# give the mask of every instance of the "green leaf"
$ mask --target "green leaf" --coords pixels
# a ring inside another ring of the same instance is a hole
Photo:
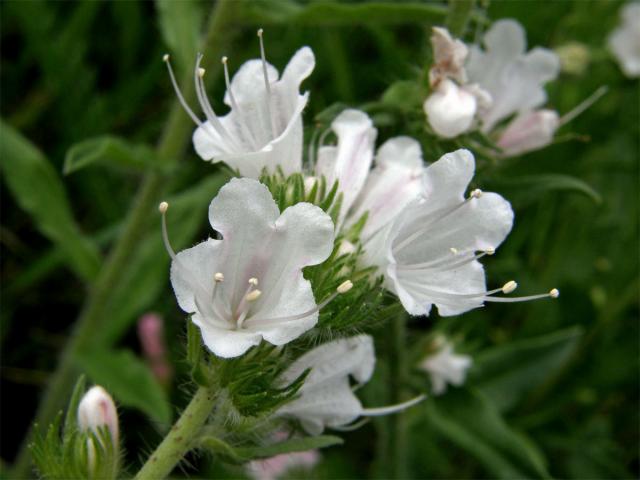
[[[200,446],[219,456],[225,461],[229,463],[240,464],[256,459],[267,458],[282,454],[286,454],[296,452],[300,452],[342,444],[343,440],[340,437],[327,435],[299,438],[294,438],[268,446],[240,447],[233,447],[227,443],[215,437],[208,436],[204,437],[200,440]]]
[[[516,177],[511,177],[507,180],[494,181],[490,183],[499,187],[502,185],[512,188],[516,188],[520,191],[525,192],[529,196],[537,197],[542,194],[548,191],[564,191],[584,194],[597,204],[602,203],[602,198],[600,194],[588,184],[579,178],[567,175],[554,173],[552,174],[539,174]]]
[[[159,164],[155,160],[155,156],[153,150],[145,145],[132,145],[121,139],[111,136],[101,136],[96,138],[89,139],[73,145],[68,151],[65,158],[63,173],[67,175],[94,164],[122,167],[141,171],[145,171],[151,168],[156,168]]]
[[[469,377],[469,381],[491,400],[499,410],[504,411],[513,407],[529,392],[554,375],[574,352],[583,333],[579,326],[542,336],[514,342],[487,350],[478,355],[474,359],[474,365]]]
[[[136,320],[139,315],[150,309],[169,285],[169,258],[162,241],[159,215],[155,209],[148,214],[157,221],[151,224],[152,231],[141,243],[118,284],[111,293],[108,307],[110,314],[109,322],[105,324],[100,336],[95,340],[102,345],[111,345],[117,341]],[[196,232],[207,223],[207,211],[210,201],[228,178],[225,173],[219,172],[210,176],[184,193],[168,199],[170,206],[167,216],[169,234],[174,248],[178,250],[193,243]]]
[[[31,216],[40,232],[61,249],[71,268],[84,280],[92,280],[99,270],[101,261],[97,247],[88,238],[83,235],[74,219],[63,184],[52,166],[40,151],[17,131],[7,124],[0,120],[0,167],[7,185],[19,206]]]
[[[198,51],[199,39],[202,24],[205,17],[202,10],[200,2],[193,0],[156,0],[161,33],[166,44],[169,48],[171,54],[177,61],[180,70],[185,71],[193,65]]]
[[[487,470],[490,476],[502,479],[525,478],[550,478],[546,470],[545,463],[536,449],[532,447],[531,442],[516,431],[510,428],[490,401],[479,393],[462,389],[450,390],[446,395],[425,402],[425,410],[429,427],[475,457]]]
[[[245,9],[242,19],[257,22],[261,24],[276,23],[284,23],[300,26],[304,25],[323,26],[329,25],[380,24],[386,25],[408,23],[442,23],[448,10],[444,6],[413,2],[369,2],[357,4],[348,4],[329,1],[313,2],[304,7],[292,2],[281,1],[275,2],[263,1],[246,2],[249,7]]]
[[[168,424],[171,419],[171,410],[166,393],[154,377],[147,366],[129,350],[94,349],[79,353],[76,358],[78,366],[84,370],[94,383],[101,385],[123,405],[139,409],[155,420],[163,424]]]
[[[85,375],[81,375],[77,381],[75,386],[68,406],[64,424],[64,435],[68,436],[77,428],[77,410],[80,402],[85,393],[86,383]]]

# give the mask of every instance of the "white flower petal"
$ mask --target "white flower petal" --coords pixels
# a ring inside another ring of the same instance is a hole
[[[522,26],[517,21],[510,19],[497,20],[486,33],[483,40],[486,49],[490,51],[497,56],[505,60],[512,59],[525,52],[526,48],[526,34]]]
[[[471,126],[477,110],[477,104],[475,96],[463,89],[459,87],[451,80],[445,79],[439,85],[437,89],[427,99],[424,104],[424,110],[430,125],[437,134],[446,138],[453,138],[467,131]]]
[[[204,343],[211,352],[220,357],[225,358],[229,358],[236,357],[243,354],[250,348],[257,345],[261,342],[262,338],[260,334],[251,331],[235,330],[231,330],[220,328],[204,323],[199,316],[195,315],[191,319],[200,329]]]
[[[554,135],[560,124],[560,120],[557,112],[550,110],[543,109],[524,114],[517,117],[509,123],[507,127],[502,133],[497,143],[505,156],[513,156],[542,148],[550,144],[553,140]]]
[[[436,353],[428,357],[420,364],[420,368],[430,374],[434,394],[438,395],[445,392],[447,384],[458,386],[462,385],[465,381],[467,370],[472,366],[472,357],[465,355],[454,354],[453,347],[450,343],[446,342],[442,348]]]
[[[630,2],[621,8],[621,14],[622,24],[611,33],[607,40],[608,46],[616,58],[625,75],[630,78],[635,78],[640,77],[640,3],[636,2]]]
[[[445,154],[437,161],[432,164],[426,169],[424,179],[424,191],[423,196],[427,201],[430,209],[435,210],[449,204],[462,201],[466,190],[474,174],[475,168],[475,161],[472,153],[465,149],[460,149],[453,152]]]

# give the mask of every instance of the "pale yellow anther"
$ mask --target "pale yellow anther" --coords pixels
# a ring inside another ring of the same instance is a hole
[[[258,37],[262,37],[263,33],[263,29],[261,27],[259,30],[258,28],[257,35]]]
[[[203,78],[206,72],[206,70],[205,69],[200,67],[199,69],[198,67],[197,73],[200,78]]]
[[[470,197],[473,198],[479,198],[482,196],[483,192],[481,189],[475,189],[470,193]]]
[[[502,293],[507,294],[511,293],[516,289],[518,285],[516,281],[511,280],[504,284],[502,288]]]
[[[158,207],[159,212],[162,214],[166,213],[169,207],[169,204],[165,201],[164,201],[160,203]]]
[[[484,253],[488,255],[494,255],[495,253],[495,249],[491,247],[484,250]]]
[[[353,287],[353,283],[349,280],[346,280],[346,281],[339,285],[336,290],[339,294],[343,294],[347,292]]]
[[[220,272],[218,272],[214,274],[214,278],[215,282],[220,283],[224,281],[224,274]]]
[[[162,56],[164,62],[168,62],[170,58],[169,54],[164,54],[163,57]]]
[[[248,293],[245,298],[246,298],[246,301],[251,302],[255,301],[260,297],[262,293],[261,291],[256,289]]]
[[[455,255],[459,254],[458,253],[458,249],[454,248],[456,247],[451,247],[450,250],[451,253]]]
[[[226,65],[228,61],[228,57],[227,56],[223,56],[221,59],[222,64]]]
[[[249,279],[248,282],[250,285],[257,286],[258,284],[259,283],[257,278],[253,277]]]
[[[558,298],[560,294],[559,290],[555,288],[549,292],[549,296],[552,298]]]

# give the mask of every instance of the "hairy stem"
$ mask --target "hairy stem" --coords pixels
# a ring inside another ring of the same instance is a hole
[[[159,480],[167,477],[185,454],[193,448],[197,435],[205,423],[213,408],[216,398],[212,390],[207,387],[200,387],[181,416],[176,422],[168,434],[148,459],[136,476],[134,480]]]
[[[91,289],[80,315],[75,324],[69,340],[62,353],[56,369],[50,379],[35,416],[35,423],[46,427],[63,406],[74,384],[76,374],[75,357],[81,352],[95,342],[95,332],[99,330],[99,325],[106,320],[104,313],[112,292],[126,270],[126,266],[147,226],[149,214],[158,202],[165,183],[164,175],[157,173],[149,173],[144,177],[125,222],[122,234],[110,253],[95,283]],[[162,136],[156,149],[156,153],[160,161],[173,161],[180,156],[185,147],[192,129],[190,122],[176,100],[173,106]],[[215,4],[203,41],[203,46],[214,53],[207,58],[216,59],[220,57],[219,47],[224,45],[233,31],[231,23],[235,9],[233,0],[220,0]],[[16,459],[11,478],[29,478],[30,460],[28,446],[31,441],[34,428],[32,427],[27,434]],[[183,92],[188,101],[194,99],[194,89],[190,73],[185,76]],[[214,61],[210,70],[213,76],[220,70],[218,61]]]
[[[449,0],[449,12],[446,19],[446,26],[450,33],[455,37],[461,37],[465,31],[475,4],[475,0]]]

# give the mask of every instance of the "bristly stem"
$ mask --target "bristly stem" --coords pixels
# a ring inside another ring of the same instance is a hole
[[[453,37],[462,37],[465,32],[468,23],[471,17],[472,12],[475,5],[475,0],[449,0],[449,12],[446,19],[446,26]]]
[[[215,404],[216,396],[209,387],[199,387],[189,404],[171,429],[169,433],[151,455],[133,480],[159,480],[167,477],[182,459],[194,446],[197,436],[211,413]]]
[[[92,287],[67,344],[62,352],[56,369],[50,379],[35,416],[35,423],[45,427],[52,421],[56,413],[62,408],[74,384],[77,372],[75,362],[78,353],[89,347],[95,339],[95,332],[100,331],[99,324],[106,319],[104,313],[114,286],[118,284],[135,249],[148,224],[150,213],[158,202],[165,183],[165,177],[159,173],[152,172],[145,176],[133,203],[119,239],[111,251],[95,283]],[[173,106],[160,141],[156,149],[156,153],[159,161],[175,161],[181,154],[187,144],[192,126],[176,100]],[[214,7],[203,40],[203,45],[210,54],[209,58],[213,60],[221,56],[220,48],[227,43],[230,36],[233,32],[234,0],[219,0]],[[32,439],[33,426],[27,434],[16,459],[11,478],[30,478],[30,457],[28,446]],[[189,100],[194,100],[194,87],[191,81],[185,81],[184,95]],[[211,71],[213,77],[220,69],[219,62],[213,61]],[[192,77],[189,71],[188,80]]]

